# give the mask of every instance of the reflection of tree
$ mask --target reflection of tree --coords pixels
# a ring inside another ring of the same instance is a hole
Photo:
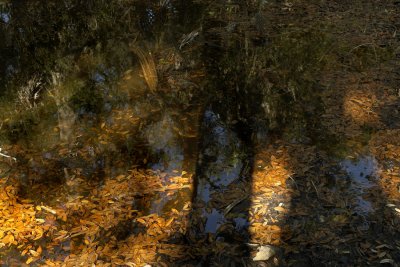
[[[156,36],[147,36],[140,25],[148,22],[155,34],[165,26],[160,23],[147,21],[149,13],[138,12],[141,2],[130,1],[109,3],[105,1],[47,3],[15,1],[12,5],[10,22],[1,31],[6,37],[2,43],[2,52],[9,50],[6,63],[16,71],[4,76],[7,93],[5,101],[21,96],[20,109],[38,116],[33,120],[25,117],[10,117],[24,122],[27,142],[35,151],[29,151],[23,144],[18,152],[20,168],[16,173],[27,176],[32,187],[25,186],[15,195],[24,202],[25,197],[37,199],[37,194],[48,202],[54,201],[56,195],[66,190],[69,198],[63,202],[68,206],[68,233],[62,231],[57,233],[53,244],[47,244],[56,249],[76,250],[86,243],[86,249],[71,261],[91,263],[97,260],[95,248],[105,232],[113,237],[102,253],[110,258],[117,252],[137,260],[140,254],[147,261],[154,261],[155,253],[147,253],[146,249],[154,251],[159,242],[156,236],[171,226],[177,232],[184,228],[177,219],[184,215],[169,207],[167,212],[170,220],[156,216],[143,217],[132,227],[134,205],[145,213],[156,194],[173,195],[173,191],[182,187],[190,188],[189,178],[172,177],[166,187],[161,190],[151,182],[152,171],[138,177],[144,185],[136,184],[129,178],[125,184],[118,174],[131,168],[134,162],[145,168],[147,159],[146,135],[141,130],[153,127],[157,130],[157,123],[162,120],[165,109],[176,110],[180,104],[190,107],[192,98],[179,92],[179,99],[169,94],[165,79],[161,92],[156,92],[157,82],[154,78],[155,65],[153,61],[159,60],[164,55],[158,51],[164,49],[151,44]],[[176,33],[171,30],[166,38],[172,43],[165,46],[176,54],[175,40],[180,38],[186,26],[182,26]],[[194,136],[190,123],[183,121],[184,127],[170,129],[175,136]],[[29,84],[33,77],[41,82],[40,98],[36,100],[36,87],[31,87],[19,94],[21,85]],[[29,255],[28,262],[35,261],[45,247],[35,245],[22,255]],[[61,225],[66,218],[48,215],[44,219],[53,230]],[[158,15],[162,8],[155,4],[147,6]],[[186,83],[187,78],[179,80],[194,92],[193,83]],[[175,111],[172,119],[182,124],[180,114]],[[136,56],[129,45],[136,38]],[[94,190],[82,203],[81,195],[86,195],[89,188]],[[30,211],[36,205],[30,204],[21,213]],[[148,58],[148,50],[155,50],[154,58]],[[145,232],[127,237],[133,230]],[[163,58],[168,72],[169,58]],[[183,7],[175,6],[173,12],[179,11]],[[19,142],[22,136],[15,136],[14,141]],[[138,248],[131,251],[133,241]],[[184,192],[184,197],[187,201],[189,192]],[[13,240],[4,239],[9,246]],[[187,209],[189,202],[180,208]],[[66,215],[61,209],[56,213]],[[186,8],[187,0],[181,3]],[[163,102],[164,95],[170,98]],[[160,182],[161,178],[157,176],[155,181]],[[182,201],[178,195],[175,201]],[[143,198],[142,207],[140,203],[139,198]],[[107,191],[97,191],[100,187]],[[101,199],[91,199],[97,195]],[[189,118],[197,115],[187,114]],[[51,140],[50,135],[58,137]],[[24,240],[34,243],[40,241]],[[103,174],[107,168],[107,177]],[[85,189],[85,183],[91,184]],[[197,20],[197,15],[190,18]],[[59,144],[60,139],[66,144]],[[61,259],[66,255],[60,254]]]
[[[69,143],[74,141],[70,138],[72,138],[72,131],[76,119],[76,115],[69,105],[68,106],[68,101],[71,95],[64,92],[61,92],[62,88],[60,84],[60,78],[61,80],[60,74],[54,73],[52,78],[53,88],[54,86],[53,92],[53,96],[55,100],[58,110],[58,126],[60,130],[60,141]]]
[[[1,75],[3,92],[10,92],[3,101],[8,102],[17,94],[23,96],[22,103],[32,104],[48,100],[44,88],[52,87],[52,73],[60,73],[63,77],[62,87],[75,87],[63,91],[70,96],[62,96],[63,92],[53,99],[58,107],[69,107],[76,113],[83,107],[85,111],[97,113],[103,111],[98,108],[99,100],[114,90],[114,83],[136,65],[140,65],[147,84],[153,92],[158,84],[154,61],[161,58],[164,62],[169,59],[163,51],[171,51],[173,56],[179,56],[177,51],[178,41],[183,34],[193,30],[192,25],[184,23],[184,18],[189,18],[182,12],[192,6],[186,1],[172,4],[168,1],[163,1],[145,4],[141,1],[109,2],[105,1],[75,2],[61,2],[51,1],[44,3],[37,1],[10,1],[10,20],[1,26],[0,32],[2,36],[1,53],[4,57]],[[140,89],[141,84],[135,83],[128,84],[131,98]],[[188,96],[192,93],[179,94],[180,101],[187,102],[191,101]],[[36,79],[41,83],[40,87],[33,87],[28,83]],[[199,19],[200,12],[189,17],[193,22]],[[64,85],[74,78],[80,84]],[[123,98],[122,92],[117,92],[113,98]],[[52,103],[43,103],[47,109],[53,109]],[[150,29],[142,29],[142,24],[149,24]],[[103,89],[93,83],[104,83]],[[168,75],[163,69],[161,75]],[[154,50],[151,55],[148,50]],[[23,124],[29,127],[29,122]],[[21,89],[28,88],[29,92]],[[28,128],[25,132],[32,132]],[[165,48],[159,49],[162,44]]]
[[[106,54],[114,50],[118,50],[122,48],[119,43],[128,43],[136,39],[141,40],[159,38],[161,32],[168,32],[168,41],[176,42],[187,29],[182,20],[188,16],[180,11],[192,7],[190,3],[180,3],[173,5],[167,1],[151,4],[145,4],[140,1],[48,1],[44,3],[37,1],[10,1],[10,21],[1,24],[1,51],[5,61],[1,67],[6,69],[11,65],[14,70],[14,79],[23,81],[33,74],[51,77],[51,71],[64,72],[72,67],[69,62],[65,62],[66,58],[72,57],[76,59],[85,54],[96,51],[101,51]],[[123,59],[126,59],[126,55],[119,54],[123,58],[108,58],[108,63],[112,63],[114,68],[124,67]],[[165,23],[168,13],[174,13],[171,24]],[[198,19],[199,13],[189,17],[191,22]],[[145,31],[141,26],[147,23],[151,28]],[[153,36],[146,36],[149,32]],[[3,70],[2,79],[6,70]]]
[[[87,1],[81,2],[77,1],[67,2],[48,1],[44,4],[37,1],[11,1],[10,6],[11,19],[6,25],[2,25],[1,33],[6,38],[2,38],[2,52],[5,56],[5,61],[2,66],[13,69],[11,77],[7,77],[8,81],[13,81],[17,86],[34,74],[44,78],[44,81],[51,80],[51,72],[56,71],[64,74],[75,67],[78,59],[84,55],[102,52],[109,55],[113,54],[113,58],[108,57],[108,63],[112,63],[114,68],[120,71],[124,66],[123,59],[126,55],[120,55],[124,47],[119,45],[115,46],[116,42],[128,42],[139,35],[137,28],[131,26],[137,24],[139,13],[135,12],[135,2],[128,2]],[[85,66],[80,66],[83,74]]]

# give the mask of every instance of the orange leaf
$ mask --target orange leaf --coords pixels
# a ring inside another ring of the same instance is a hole
[[[283,207],[279,206],[278,206],[273,209],[279,212],[285,212],[285,209]]]

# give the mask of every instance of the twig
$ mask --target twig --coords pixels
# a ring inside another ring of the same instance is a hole
[[[317,188],[312,180],[311,181],[312,185],[313,185],[317,195],[318,200],[320,197],[319,198],[319,193],[317,189]]]
[[[299,190],[297,183],[292,176],[289,176],[289,177],[293,182],[297,190]]]
[[[375,45],[374,43],[365,43],[358,45],[352,48],[349,52],[349,54],[353,52],[355,50],[361,47],[364,47],[371,46],[374,52],[375,57],[375,61],[378,61],[378,58],[376,50]]]
[[[12,160],[17,161],[15,157],[10,156],[3,153],[1,153],[2,149],[1,147],[0,150],[0,156],[4,156],[3,157],[14,159]]]
[[[243,197],[242,198],[235,201],[234,201],[225,208],[224,213],[225,217],[232,209],[243,201],[247,199],[249,197],[247,196]]]
[[[54,210],[48,207],[41,205],[40,208],[55,215],[58,213]]]

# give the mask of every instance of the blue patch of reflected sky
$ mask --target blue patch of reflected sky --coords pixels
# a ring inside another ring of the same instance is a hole
[[[351,180],[351,186],[350,190],[354,192],[356,196],[355,202],[356,204],[355,210],[358,214],[365,215],[373,211],[373,206],[371,202],[363,198],[363,194],[367,191],[366,190],[376,185],[374,181],[378,175],[379,168],[376,160],[373,156],[368,155],[360,157],[356,160],[347,159],[341,162],[342,168],[346,171],[349,176]]]
[[[8,23],[10,21],[11,17],[9,12],[0,12],[0,17],[3,22]]]
[[[204,215],[207,218],[205,228],[205,233],[216,233],[219,227],[225,222],[225,218],[224,215],[215,209],[212,209],[212,212],[210,213],[205,212]]]

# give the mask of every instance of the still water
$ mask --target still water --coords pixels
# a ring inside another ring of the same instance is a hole
[[[350,160],[348,156],[356,154],[350,147],[338,157],[339,140],[327,131],[322,118],[327,104],[320,98],[330,87],[318,79],[335,44],[322,26],[309,24],[306,30],[292,30],[293,24],[269,27],[265,12],[268,1],[214,3],[209,1],[164,1],[47,1],[1,1],[1,118],[0,147],[4,148],[0,170],[5,188],[17,196],[23,210],[31,202],[33,210],[50,213],[55,216],[34,217],[46,226],[46,238],[19,239],[10,233],[3,238],[17,238],[13,246],[0,245],[1,264],[8,266],[22,262],[46,264],[71,260],[71,267],[78,262],[138,266],[157,263],[200,266],[253,266],[249,250],[267,245],[279,246],[267,266],[277,266],[285,250],[296,265],[305,240],[320,240],[326,228],[332,229],[331,240],[339,240],[343,223],[361,218],[365,226],[360,232],[369,230],[369,219],[377,210],[376,203],[371,202],[371,190],[384,202],[384,198],[379,189],[380,165],[375,157],[367,153]],[[287,239],[299,229],[300,233],[292,239],[301,243],[294,245]],[[364,148],[369,146],[361,138],[355,142]],[[280,154],[298,147],[303,152]],[[254,183],[257,174],[266,180]],[[288,4],[278,12],[290,12]],[[330,254],[334,259],[339,252],[331,250]],[[282,233],[279,238],[272,238],[276,232]],[[271,149],[282,157],[270,155]],[[341,193],[345,198],[335,203]],[[9,184],[19,187],[13,191]],[[335,170],[333,175],[324,169]],[[51,249],[58,252],[51,257]]]

